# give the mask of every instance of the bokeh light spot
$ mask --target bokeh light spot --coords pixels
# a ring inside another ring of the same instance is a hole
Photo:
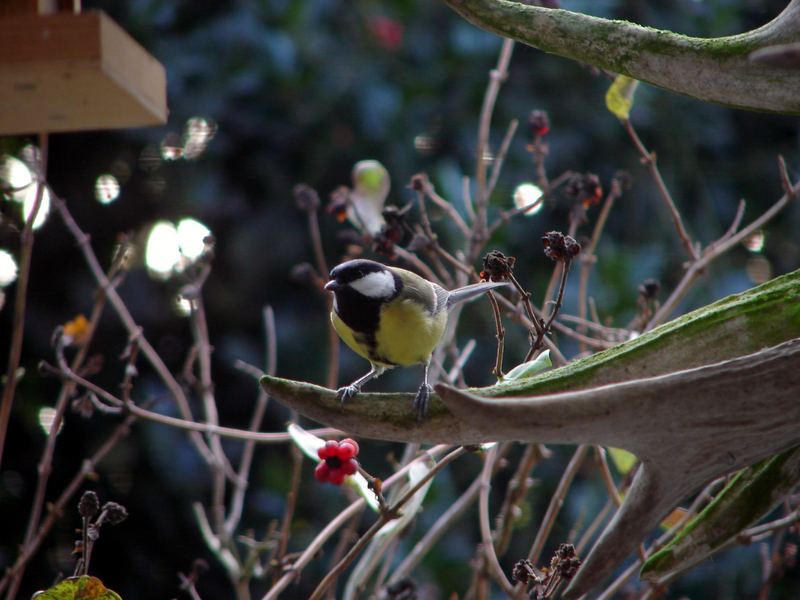
[[[95,196],[98,202],[102,204],[110,204],[118,198],[120,191],[120,186],[116,176],[109,174],[103,174],[98,177],[95,184]]]
[[[42,191],[42,198],[37,212],[33,222],[33,229],[39,229],[45,223],[50,212],[50,193],[46,186]],[[39,186],[34,184],[25,188],[23,203],[23,217],[26,222],[32,213],[36,202]]]
[[[542,201],[543,192],[539,187],[531,183],[523,183],[516,188],[513,194],[513,199],[515,207],[520,210],[530,209],[523,213],[527,216],[532,216],[539,212],[542,208],[544,203]]]
[[[216,133],[216,124],[211,120],[201,117],[193,117],[188,119],[184,127],[183,136],[183,158],[190,160],[198,158],[206,150],[208,145]]]
[[[169,132],[163,139],[160,146],[161,158],[166,161],[173,161],[182,158],[183,154],[183,144],[179,135],[173,132]]]
[[[746,237],[743,242],[745,246],[750,252],[757,253],[762,252],[765,244],[765,234],[763,230],[758,230]]]
[[[206,245],[204,240],[211,234],[210,230],[202,223],[194,219],[187,218],[182,220],[178,223],[177,230],[177,235],[181,253],[189,260],[195,260],[201,256],[205,250]]]
[[[0,287],[6,287],[16,280],[18,272],[18,266],[13,256],[8,252],[4,250],[0,250]]]
[[[52,407],[42,407],[38,412],[38,422],[43,431],[48,435],[52,425],[56,417],[56,410]],[[59,433],[63,426],[63,420],[59,425],[57,433]]]
[[[178,269],[181,261],[181,255],[177,231],[174,225],[166,221],[159,221],[153,225],[148,237],[145,253],[145,263],[152,277],[164,280],[170,277],[174,270]]]
[[[33,181],[33,176],[27,165],[22,161],[14,157],[8,156],[2,156],[0,159],[0,179],[5,183],[4,187],[12,188],[14,198],[21,201],[23,196],[18,196],[23,189],[30,185]]]

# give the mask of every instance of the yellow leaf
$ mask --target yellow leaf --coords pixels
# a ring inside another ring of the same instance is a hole
[[[113,591],[106,588],[99,578],[88,576],[81,576],[79,577],[71,577],[64,580],[47,590],[38,592],[32,596],[32,600],[122,600],[120,596]]]
[[[82,345],[87,339],[89,332],[89,322],[83,314],[79,314],[72,320],[64,324],[63,329],[63,333],[65,340],[68,345]]]
[[[623,449],[613,448],[609,447],[608,452],[617,470],[620,474],[625,475],[631,470],[638,460],[635,455]]]
[[[634,94],[638,85],[639,81],[624,75],[618,75],[607,91],[605,99],[607,109],[613,114],[621,120],[628,120],[633,103]]]

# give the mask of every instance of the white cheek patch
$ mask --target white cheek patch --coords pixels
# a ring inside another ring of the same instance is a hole
[[[390,298],[395,292],[395,284],[394,277],[390,271],[381,271],[369,273],[349,284],[351,287],[361,294],[370,298]]]

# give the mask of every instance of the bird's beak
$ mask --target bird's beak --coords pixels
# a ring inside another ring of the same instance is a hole
[[[335,280],[330,280],[325,284],[324,289],[330,291],[335,291],[339,286],[337,281]]]

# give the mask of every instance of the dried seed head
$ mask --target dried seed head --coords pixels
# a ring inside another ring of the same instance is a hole
[[[310,186],[304,183],[294,185],[293,194],[296,205],[300,210],[308,212],[318,210],[320,204],[320,200],[317,192]]]
[[[99,500],[97,494],[92,491],[85,491],[81,497],[78,504],[78,510],[80,515],[85,518],[90,518],[96,515],[99,510]]]
[[[103,511],[105,514],[105,521],[112,525],[116,525],[124,521],[128,516],[127,508],[115,502],[108,502],[103,505]]]
[[[524,585],[539,582],[541,579],[536,573],[531,562],[525,558],[515,563],[512,572],[512,578],[516,581]]]
[[[542,238],[545,255],[552,260],[558,262],[568,262],[574,259],[581,251],[581,246],[575,239],[570,236],[564,236],[561,232],[555,231],[549,231]]]
[[[480,274],[481,281],[508,281],[513,274],[513,269],[515,262],[515,257],[506,256],[498,250],[492,250],[483,257],[483,269]]]
[[[417,174],[412,177],[409,186],[412,189],[416,191],[423,191],[425,188],[425,175],[421,174]]]
[[[647,299],[655,299],[658,295],[660,291],[660,281],[653,279],[647,279],[640,285],[638,290],[640,295]]]

